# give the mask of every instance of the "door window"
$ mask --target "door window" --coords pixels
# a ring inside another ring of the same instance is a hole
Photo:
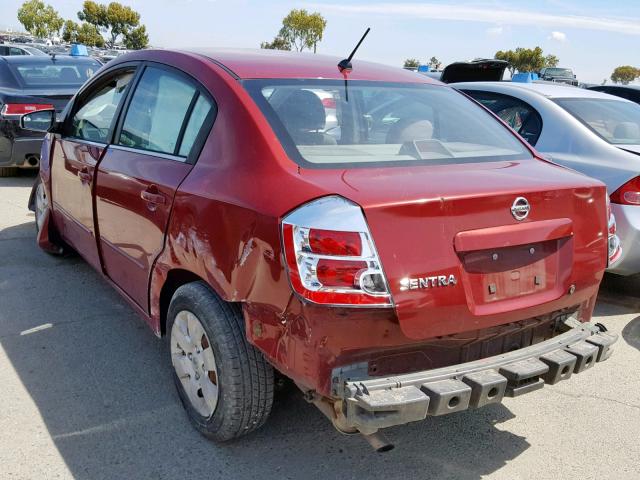
[[[179,75],[165,69],[148,67],[145,71],[138,84],[130,102],[117,143],[123,146],[166,154],[187,156],[189,148],[181,149],[179,144],[184,122],[189,112],[193,108],[194,114],[201,117],[204,111],[208,112],[205,98],[200,96],[198,91],[194,85]],[[186,133],[187,141],[193,143],[196,133],[196,118],[191,127],[187,125]],[[204,99],[198,104],[198,98]]]
[[[188,157],[191,150],[202,127],[213,108],[212,102],[203,95],[199,95],[197,99],[185,129],[179,152],[180,156]]]
[[[530,145],[535,146],[542,130],[542,121],[540,115],[535,109],[525,102],[511,96],[481,91],[465,90],[466,93],[489,109],[499,117],[526,140]]]
[[[69,136],[79,139],[102,143],[108,143],[110,130],[120,102],[125,94],[127,85],[132,81],[135,72],[131,69],[117,75],[104,83],[100,83],[96,90],[90,94],[73,116],[70,123]]]

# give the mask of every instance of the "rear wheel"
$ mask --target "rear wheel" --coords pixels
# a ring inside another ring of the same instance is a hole
[[[12,177],[17,175],[18,173],[18,168],[14,167],[0,167],[0,177]]]
[[[36,186],[34,202],[35,216],[36,231],[38,232],[42,229],[47,211],[48,212],[49,207],[48,200],[45,187],[39,176],[36,181]]]
[[[173,296],[168,310],[167,338],[171,364],[174,370],[174,380],[181,400],[194,426],[204,435],[216,441],[227,441],[244,435],[263,425],[269,415],[273,401],[274,372],[261,353],[248,343],[245,333],[244,322],[240,309],[235,305],[221,301],[204,283],[196,282],[181,286]]]

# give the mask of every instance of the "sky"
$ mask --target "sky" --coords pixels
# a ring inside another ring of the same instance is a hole
[[[540,0],[428,1],[322,0],[308,1],[273,0],[119,0],[138,11],[149,33],[152,45],[163,47],[227,47],[258,48],[261,41],[272,40],[280,28],[282,19],[293,8],[303,8],[321,13],[328,21],[323,40],[318,46],[318,53],[347,56],[366,28],[372,28],[356,57],[387,64],[401,66],[406,58],[417,58],[426,64],[433,55],[445,63],[482,57],[491,58],[499,50],[540,46],[546,54],[555,54],[560,60],[560,66],[573,68],[581,82],[602,83],[618,65],[640,66],[640,0],[597,1],[591,0]],[[23,0],[0,0],[0,28],[19,28],[16,13]],[[76,19],[77,11],[81,9],[82,0],[46,0],[64,17]]]

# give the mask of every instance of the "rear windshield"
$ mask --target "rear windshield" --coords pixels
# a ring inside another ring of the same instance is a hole
[[[640,144],[640,105],[632,102],[617,100],[576,98],[574,99],[557,99],[556,102],[601,137],[611,144],[619,144],[636,145]]]
[[[43,86],[60,87],[79,87],[95,73],[100,68],[100,64],[92,61],[82,62],[76,62],[57,60],[53,62],[48,58],[43,60],[42,63],[30,61],[22,63],[14,61],[10,66],[12,70],[25,86],[30,87],[39,87]]]
[[[291,158],[302,166],[320,168],[422,164],[442,164],[499,161],[531,158],[531,154],[513,134],[481,107],[449,87],[418,84],[349,81],[346,87],[344,81],[328,80],[247,80],[244,84],[269,121],[276,134]]]

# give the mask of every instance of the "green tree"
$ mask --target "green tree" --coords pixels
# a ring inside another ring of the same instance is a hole
[[[146,27],[142,25],[138,27],[131,30],[126,34],[124,36],[124,43],[125,47],[129,49],[136,50],[143,49],[147,47],[149,42],[148,35],[146,32]]]
[[[26,30],[33,35],[39,37],[50,37],[54,34],[58,34],[63,26],[64,21],[53,7],[45,4],[42,0],[29,0],[24,2],[18,11],[17,17]]]
[[[438,57],[432,56],[429,62],[429,66],[434,69],[439,69],[441,65],[441,62],[436,58]]]
[[[260,45],[260,49],[288,50],[287,51],[291,50],[291,44],[280,36],[276,36],[272,42],[262,42]]]
[[[117,2],[112,2],[107,5],[94,2],[95,1],[87,0],[83,4],[83,8],[78,14],[78,18],[93,26],[100,31],[104,31],[107,33],[109,46],[113,47],[121,35],[124,38],[131,36],[129,41],[135,44],[142,42],[146,45],[149,41],[145,30],[137,30],[140,25],[140,14],[130,7],[121,4]],[[136,29],[136,33],[131,33]]]
[[[616,83],[628,84],[629,83],[640,77],[640,69],[634,67],[629,65],[616,67],[611,76],[611,80]]]
[[[521,72],[538,72],[543,68],[557,66],[559,59],[554,55],[543,56],[543,51],[539,46],[532,49],[519,47],[514,50],[502,51],[496,52],[494,58],[506,61],[510,63],[508,68],[512,76],[516,71]]]
[[[420,65],[420,61],[414,58],[410,58],[412,59],[406,59],[403,66],[408,69],[417,69]]]
[[[74,43],[80,43],[88,46],[103,47],[105,42],[104,39],[95,25],[90,24],[86,22],[81,23],[80,25],[71,20],[67,20],[64,24],[64,27],[62,37],[64,41]]]
[[[557,56],[550,54],[545,57],[545,67],[557,67],[559,63],[559,60]]]
[[[283,25],[279,33],[278,37],[280,37],[297,51],[302,51],[306,48],[311,49],[312,47],[315,54],[317,43],[322,40],[324,30],[327,22],[321,14],[316,12],[310,13],[304,9],[292,9],[289,13],[283,20]]]

